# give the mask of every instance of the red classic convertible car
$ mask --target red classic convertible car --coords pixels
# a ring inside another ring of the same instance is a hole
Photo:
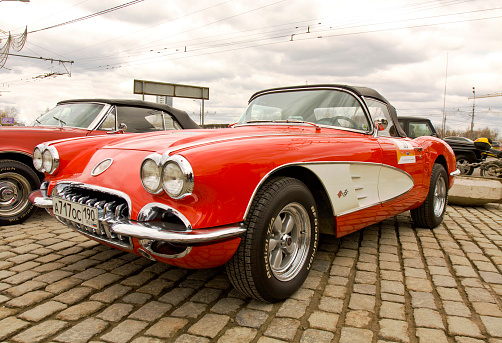
[[[313,263],[321,232],[340,237],[410,209],[416,226],[433,228],[441,224],[445,211],[448,191],[457,173],[454,155],[449,145],[434,137],[407,138],[397,122],[395,109],[377,92],[369,88],[338,85],[311,85],[265,90],[254,94],[239,121],[230,128],[215,130],[188,130],[125,136],[97,137],[41,144],[34,151],[34,166],[48,175],[40,190],[30,195],[30,200],[39,206],[47,208],[57,219],[85,235],[109,246],[184,268],[210,268],[225,264],[232,284],[244,294],[263,301],[274,302],[287,298],[301,287]]]
[[[75,137],[101,135],[112,133],[133,133],[181,129],[185,128],[194,129],[199,128],[197,124],[191,120],[186,113],[169,106],[138,100],[92,99],[62,100],[51,110],[41,116],[30,126],[0,127],[0,226],[5,225],[18,224],[29,218],[36,208],[28,200],[29,193],[39,188],[44,176],[33,168],[32,159],[32,152],[36,145],[46,141]]]

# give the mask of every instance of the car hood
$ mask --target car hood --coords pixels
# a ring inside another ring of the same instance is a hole
[[[243,139],[274,136],[298,136],[315,135],[316,131],[314,127],[307,126],[289,127],[270,125],[272,126],[246,126],[234,128],[203,130],[183,130],[134,135],[129,136],[110,142],[101,148],[102,149],[138,150],[156,152],[161,154],[167,151],[178,151],[188,149],[193,147]],[[347,137],[354,136],[354,133],[326,128],[322,128],[323,137],[327,135],[334,137]]]

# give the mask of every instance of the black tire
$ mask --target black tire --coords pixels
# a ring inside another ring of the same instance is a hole
[[[284,300],[293,294],[300,288],[307,277],[315,255],[319,238],[317,210],[313,196],[307,187],[299,180],[287,177],[278,177],[267,181],[256,194],[245,222],[248,231],[243,237],[238,249],[226,266],[227,273],[234,287],[247,296],[266,302],[276,302]],[[288,225],[282,221],[287,221]]]
[[[466,166],[468,165],[475,162],[470,156],[462,154],[460,154],[456,156],[456,161],[457,167],[458,168],[462,175],[472,175],[474,170],[474,167]]]
[[[429,191],[424,203],[418,208],[411,210],[411,217],[416,226],[428,228],[432,229],[440,225],[443,220],[446,208],[448,193],[448,180],[446,172],[443,166],[436,163],[433,167],[431,174]]]
[[[34,190],[40,188],[40,181],[36,173],[28,166],[20,162],[12,160],[0,160],[0,226],[17,224],[21,223],[27,219],[36,211],[36,207],[28,200],[28,195]]]

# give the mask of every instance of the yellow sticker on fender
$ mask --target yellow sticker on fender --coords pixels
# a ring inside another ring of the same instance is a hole
[[[415,148],[408,142],[395,139],[391,139],[394,144],[396,147],[397,158],[398,164],[416,163]]]

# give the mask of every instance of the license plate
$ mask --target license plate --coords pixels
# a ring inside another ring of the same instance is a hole
[[[53,200],[53,211],[54,215],[58,216],[83,225],[88,227],[97,228],[98,226],[98,210],[93,207],[77,203],[68,201],[62,198],[54,197]]]

